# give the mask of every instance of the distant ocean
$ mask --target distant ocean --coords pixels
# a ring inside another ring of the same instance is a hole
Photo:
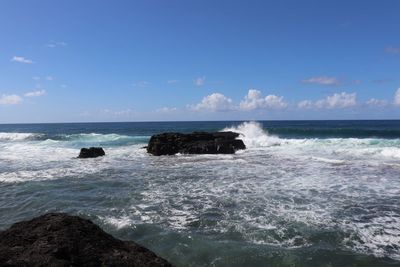
[[[0,230],[6,229],[13,223],[52,211],[68,212],[91,219],[108,232],[121,239],[131,239],[147,247],[177,266],[358,266],[400,266],[400,121],[281,121],[237,122],[216,122],[77,123],[69,124],[24,124],[0,125]],[[155,157],[147,154],[144,148],[152,134],[167,132],[217,131],[232,130],[240,133],[248,149],[238,152],[234,155],[183,155]],[[107,156],[94,159],[77,159],[80,147],[103,146]]]

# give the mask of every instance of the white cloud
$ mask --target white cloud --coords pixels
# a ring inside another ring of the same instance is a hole
[[[260,91],[254,89],[250,89],[244,99],[240,104],[240,109],[243,110],[267,109],[283,109],[285,108],[289,105],[284,101],[282,96],[270,95],[263,97]]]
[[[32,77],[33,80],[38,81],[38,82],[42,80],[53,81],[54,79],[54,77],[49,75],[44,77],[36,76]]]
[[[130,109],[124,109],[126,110],[115,111],[113,114],[116,116],[126,116],[132,114],[132,110]]]
[[[298,103],[297,107],[306,109],[315,108],[323,109],[324,108],[328,109],[341,108],[345,108],[352,107],[357,105],[357,97],[356,93],[349,93],[344,92],[340,93],[336,93],[323,99],[318,100],[314,102],[313,102],[309,100],[304,100]]]
[[[314,103],[312,101],[308,100],[302,100],[304,101],[299,102],[297,106],[302,109],[309,109],[314,107]]]
[[[394,99],[394,103],[396,106],[400,106],[400,89],[399,87],[395,93]]]
[[[307,79],[301,80],[301,83],[310,84],[327,85],[339,85],[340,83],[340,82],[337,78],[333,77],[325,76],[317,76],[315,77],[311,77]]]
[[[201,102],[196,105],[192,106],[190,106],[191,109],[197,111],[201,110],[218,111],[227,111],[235,109],[232,103],[232,99],[228,98],[222,94],[220,93],[214,93],[212,94],[207,96],[203,98]]]
[[[67,43],[60,41],[62,42],[58,41],[59,42],[55,41],[50,41],[49,43],[45,45],[46,47],[50,48],[63,47],[67,46]]]
[[[167,84],[174,84],[179,83],[179,80],[169,80],[168,79]]]
[[[193,83],[197,86],[203,86],[205,83],[206,78],[203,76],[204,77],[199,77],[194,80],[193,79]]]
[[[328,96],[324,99],[316,101],[316,106],[319,108],[326,108],[330,109],[337,108],[343,108],[352,107],[356,105],[357,104],[356,97],[356,93],[349,93],[351,94],[344,92],[340,93],[336,93],[330,96]]]
[[[371,106],[382,107],[387,105],[389,103],[385,100],[378,99],[372,98],[365,103],[369,106]]]
[[[47,92],[44,90],[35,90],[37,91],[28,92],[23,95],[26,97],[37,97],[42,96]]]
[[[109,109],[105,109],[101,111],[103,113],[110,116],[117,117],[124,117],[129,116],[133,114],[133,112],[130,108],[122,110],[116,111],[114,111]]]
[[[156,112],[161,113],[170,113],[174,112],[178,110],[176,107],[162,107],[164,108],[157,109]]]
[[[10,95],[5,95],[3,94],[0,98],[0,105],[15,105],[21,102],[22,100],[23,99],[19,96],[14,94]]]
[[[133,84],[134,87],[139,87],[141,88],[146,87],[150,85],[150,82],[142,80],[143,81],[139,81]]]
[[[396,47],[391,46],[387,47],[386,47],[385,51],[388,53],[393,54],[400,54],[400,47]]]
[[[15,56],[10,60],[13,62],[17,62],[21,63],[30,64],[35,63],[32,60],[24,58],[24,57],[19,56]]]

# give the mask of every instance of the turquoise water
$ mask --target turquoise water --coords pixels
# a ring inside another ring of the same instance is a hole
[[[279,122],[189,122],[0,125],[0,229],[5,229],[15,222],[52,211],[61,211],[80,215],[91,219],[107,231],[120,238],[136,240],[177,266],[400,266],[400,121],[285,121]],[[202,130],[211,131],[225,130],[239,131],[248,149],[233,155],[183,155],[156,157],[148,155],[143,148],[152,134],[168,131],[190,132]],[[80,147],[103,146],[107,155],[101,158],[80,160],[76,158]]]

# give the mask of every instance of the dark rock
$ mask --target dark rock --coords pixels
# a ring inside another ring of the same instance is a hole
[[[79,158],[93,158],[103,156],[105,155],[103,148],[99,147],[91,147],[89,148],[82,148],[78,157]]]
[[[117,239],[106,233],[90,221],[82,218],[61,213],[50,213],[31,220],[17,223],[13,225],[7,230],[0,233],[0,266],[104,266],[171,266],[167,261],[159,257],[149,250],[131,241],[124,241]]]
[[[239,137],[239,133],[229,132],[216,132],[212,133],[202,132],[195,132],[190,134],[174,133],[165,133],[154,135],[151,138],[147,147],[147,152],[156,156],[165,155],[173,155],[177,153],[190,154],[234,154],[237,150],[246,148],[242,140],[235,138]]]

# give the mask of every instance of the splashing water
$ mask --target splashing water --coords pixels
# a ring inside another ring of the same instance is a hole
[[[239,132],[248,149],[233,155],[183,155],[159,157],[149,156],[143,148],[151,133],[141,129],[139,133],[95,133],[71,133],[57,134],[47,133],[46,137],[33,138],[28,134],[14,138],[12,132],[0,141],[0,228],[4,228],[14,222],[48,211],[63,211],[83,215],[93,219],[108,231],[118,236],[139,241],[179,266],[238,266],[248,264],[255,266],[291,266],[346,266],[358,261],[359,266],[368,266],[368,262],[376,262],[375,266],[395,266],[400,260],[399,238],[400,234],[400,169],[399,164],[400,138],[286,138],[268,133],[260,122],[246,122],[229,127],[227,122],[219,130]],[[106,157],[84,160],[76,159],[80,146],[104,145]],[[182,123],[187,130],[188,124]]]
[[[16,133],[0,132],[0,142],[3,141],[18,141],[29,140],[33,140],[41,138],[43,135],[44,134],[30,133]]]
[[[239,133],[241,138],[247,147],[252,148],[262,147],[269,146],[280,145],[282,140],[277,137],[267,135],[269,133],[263,129],[260,123],[256,122],[245,122],[239,125],[222,129],[225,131],[231,131]]]

